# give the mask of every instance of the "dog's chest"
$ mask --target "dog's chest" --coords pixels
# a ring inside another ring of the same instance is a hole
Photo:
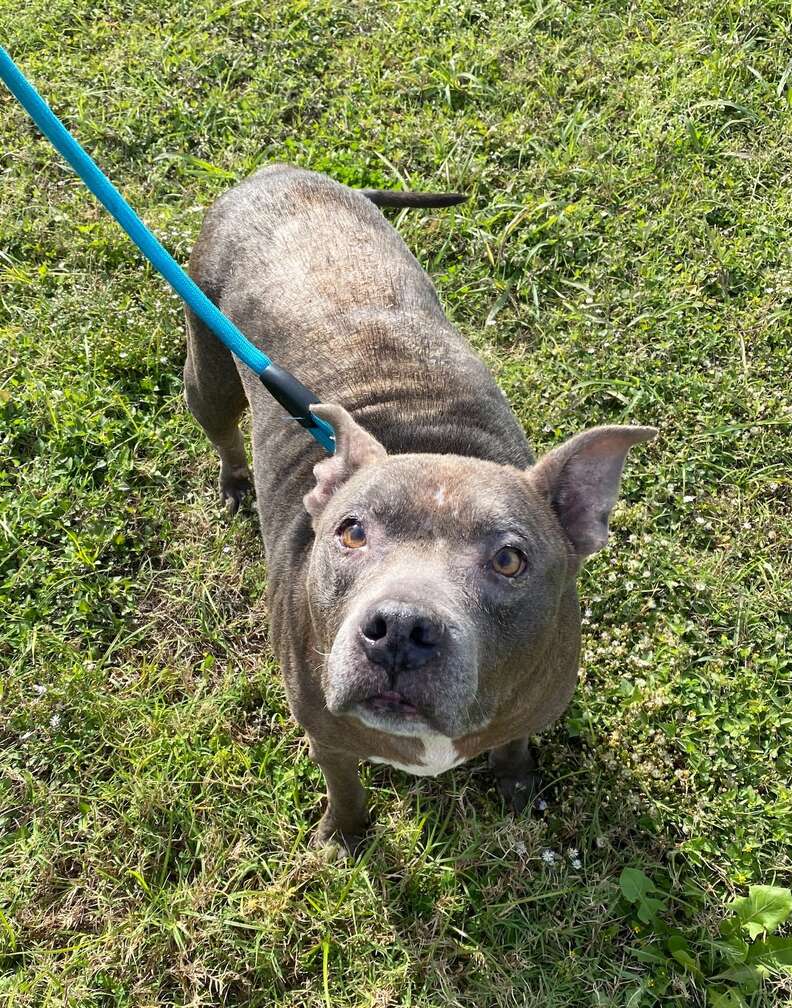
[[[375,756],[370,756],[368,761],[378,763],[385,763],[398,769],[419,776],[435,776],[441,774],[465,761],[459,753],[450,737],[436,734],[418,736],[423,745],[423,752],[420,756],[420,762],[413,764],[407,764]]]

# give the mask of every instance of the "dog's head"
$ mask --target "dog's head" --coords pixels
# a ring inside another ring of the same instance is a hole
[[[625,459],[630,446],[655,436],[651,427],[602,427],[583,432],[549,453],[527,471],[467,457],[423,454],[391,455],[338,405],[312,406],[313,412],[334,425],[337,453],[315,466],[316,485],[304,498],[316,532],[308,573],[309,600],[324,657],[322,685],[328,709],[392,734],[415,735],[431,731],[455,738],[483,730],[524,693],[537,694],[532,683],[558,639],[579,634],[579,611],[568,602],[581,561],[604,545]],[[564,692],[564,706],[576,674],[577,647],[571,650],[563,684],[549,680],[543,690]],[[560,714],[553,696],[536,700]]]

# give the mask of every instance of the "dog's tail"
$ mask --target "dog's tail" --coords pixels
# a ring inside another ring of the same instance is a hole
[[[468,195],[457,193],[436,193],[387,190],[361,189],[361,193],[378,207],[383,208],[439,208],[451,206],[462,203],[468,199]]]

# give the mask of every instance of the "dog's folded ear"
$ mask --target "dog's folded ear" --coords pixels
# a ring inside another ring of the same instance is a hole
[[[658,432],[654,428],[633,426],[604,426],[591,429],[571,438],[540,459],[527,473],[532,486],[547,499],[579,556],[585,557],[601,549],[607,541],[610,514],[617,498],[621,476],[628,450],[635,444],[654,438]]]
[[[317,485],[303,497],[306,510],[314,518],[319,516],[336,490],[361,468],[384,459],[387,453],[381,444],[358,425],[344,408],[336,404],[321,403],[310,405],[311,413],[332,425],[335,433],[336,450],[334,455],[318,463],[313,469]]]

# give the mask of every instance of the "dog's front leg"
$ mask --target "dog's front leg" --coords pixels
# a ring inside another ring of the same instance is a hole
[[[537,763],[528,738],[521,738],[490,751],[489,756],[489,767],[496,780],[498,789],[508,806],[517,813],[533,803],[534,798],[541,787],[541,778],[537,770]]]
[[[360,783],[357,757],[343,751],[326,748],[309,739],[311,756],[320,766],[327,784],[327,806],[314,837],[315,844],[322,845],[334,839],[342,844],[350,853],[358,847],[369,824],[369,818],[366,792]]]

